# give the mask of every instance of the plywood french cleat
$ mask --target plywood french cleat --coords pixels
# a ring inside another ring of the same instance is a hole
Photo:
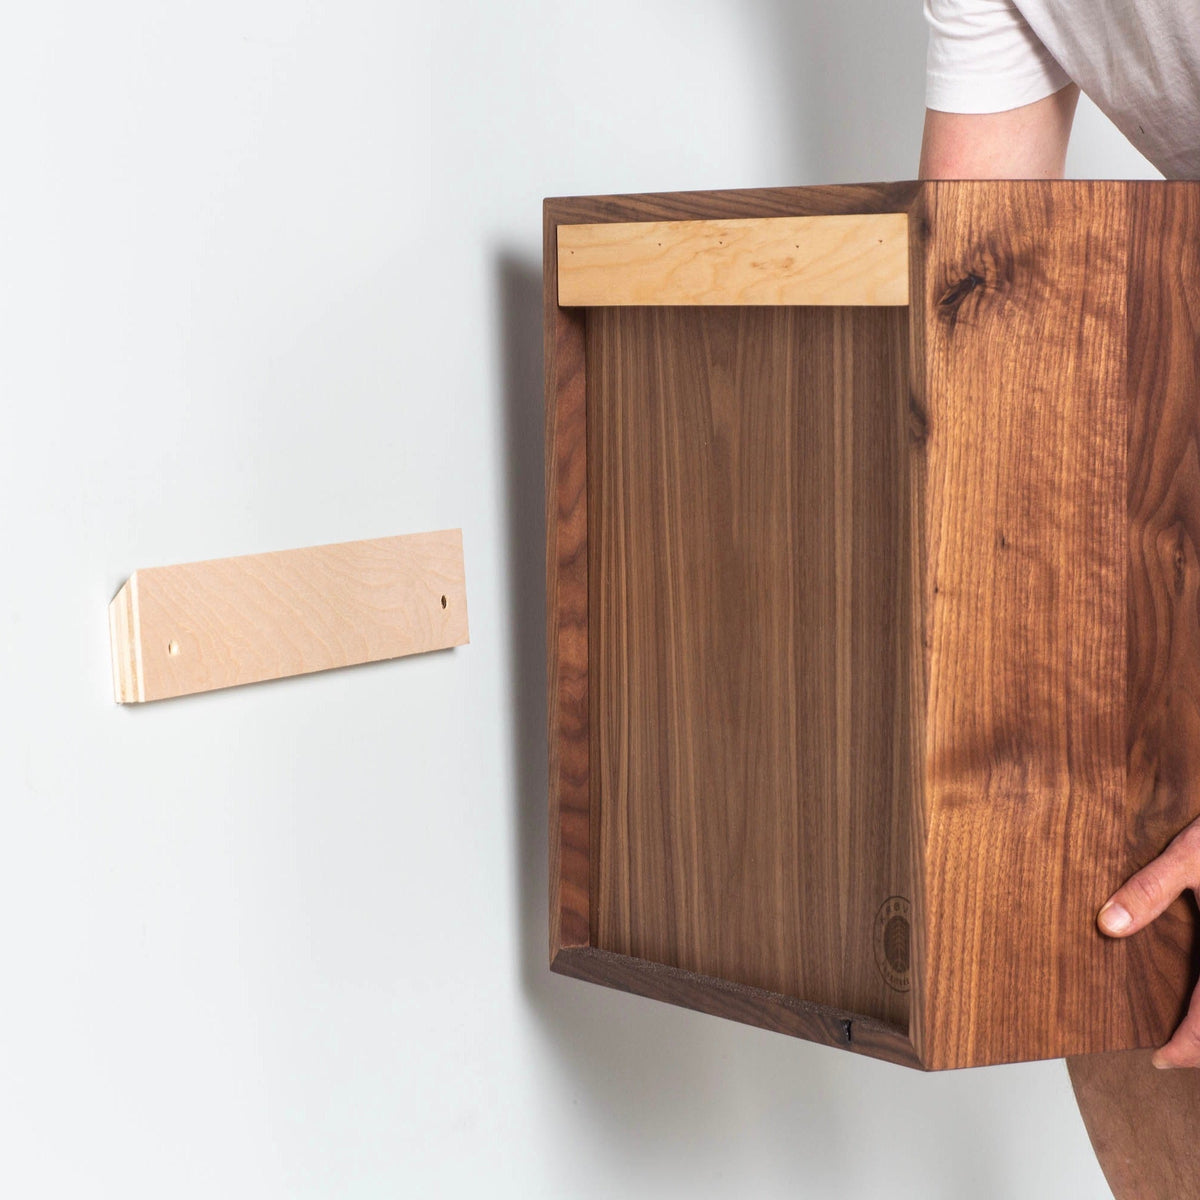
[[[241,556],[138,570],[122,586],[108,607],[115,698],[120,703],[139,703],[462,645],[469,640],[461,530],[455,529]]]

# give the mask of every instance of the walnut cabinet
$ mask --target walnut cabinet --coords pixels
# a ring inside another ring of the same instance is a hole
[[[560,973],[920,1068],[941,1069],[1155,1045],[1175,1026],[1192,985],[1193,910],[1183,901],[1130,941],[1106,940],[1093,923],[1099,904],[1200,809],[1200,182],[996,181],[875,184],[551,199],[544,206],[550,804],[550,961]]]

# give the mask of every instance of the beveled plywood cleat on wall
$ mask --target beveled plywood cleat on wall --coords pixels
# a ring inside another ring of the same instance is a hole
[[[453,529],[220,559],[135,571],[109,604],[109,621],[115,697],[119,703],[145,702],[462,645],[469,641],[461,530]]]

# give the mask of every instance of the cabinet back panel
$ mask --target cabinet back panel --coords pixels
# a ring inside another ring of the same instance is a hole
[[[901,308],[632,307],[587,311],[588,548],[592,797],[598,836],[593,848],[594,944],[604,949],[906,1025],[908,1020],[911,772],[906,578],[908,519],[902,457],[906,445],[908,312]]]

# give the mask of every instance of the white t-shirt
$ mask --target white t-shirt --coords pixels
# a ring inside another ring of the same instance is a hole
[[[923,0],[929,29],[926,106],[936,110],[967,113],[1002,112],[1040,99],[1074,81],[1167,178],[1200,178],[1200,0]]]

